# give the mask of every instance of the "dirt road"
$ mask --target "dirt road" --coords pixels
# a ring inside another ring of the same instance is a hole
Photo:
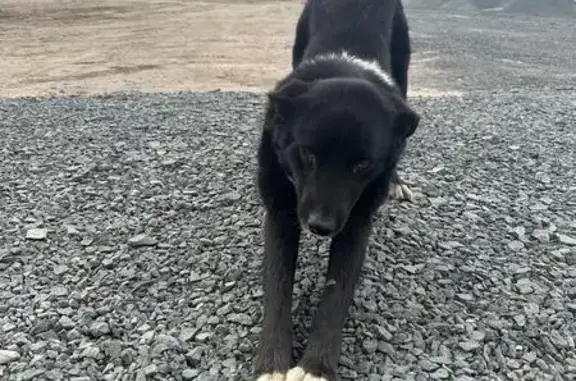
[[[267,89],[290,69],[290,52],[295,24],[302,5],[300,1],[246,0],[232,2],[216,0],[100,0],[96,6],[81,0],[3,0],[0,10],[0,97],[87,94],[121,91],[237,90],[260,91]],[[413,57],[410,91],[412,95],[432,95],[462,91],[462,83],[469,84],[471,76],[484,76],[488,71],[501,70],[506,78],[513,69],[513,76],[563,77],[573,68],[557,68],[555,62],[522,62],[523,55],[535,61],[534,50],[544,53],[547,48],[554,50],[548,58],[557,56],[558,51],[571,51],[560,46],[550,47],[548,36],[539,41],[543,29],[531,21],[479,19],[462,20],[463,15],[447,15],[443,13],[408,11],[416,48]],[[573,28],[551,20],[544,30],[564,35]],[[470,55],[454,54],[454,46],[459,45],[470,51]]]
[[[0,74],[0,96],[9,97],[55,94],[85,94],[127,90],[151,91],[206,90],[245,90],[260,91],[269,87],[289,69],[290,48],[295,24],[302,3],[298,1],[255,1],[229,2],[225,1],[143,0],[105,0],[94,6],[79,0],[58,1],[54,0],[6,0],[0,11],[0,31],[3,42],[0,46],[2,60]]]

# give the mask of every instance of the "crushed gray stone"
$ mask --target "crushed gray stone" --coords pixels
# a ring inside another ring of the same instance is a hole
[[[557,237],[559,242],[562,244],[570,246],[576,246],[576,238],[563,234],[557,233],[556,236]]]
[[[0,365],[6,364],[17,360],[20,358],[20,354],[18,352],[11,350],[0,350]]]
[[[26,238],[30,240],[45,240],[47,237],[48,233],[48,229],[44,228],[32,228],[34,229],[29,229],[26,233]]]
[[[133,237],[132,237],[128,240],[128,244],[133,247],[137,247],[154,246],[158,243],[156,239],[145,234],[139,234]]]

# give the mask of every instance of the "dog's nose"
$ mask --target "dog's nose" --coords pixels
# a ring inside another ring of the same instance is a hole
[[[336,229],[336,223],[335,219],[312,213],[307,221],[308,227],[312,233],[321,236],[328,236],[332,234]]]

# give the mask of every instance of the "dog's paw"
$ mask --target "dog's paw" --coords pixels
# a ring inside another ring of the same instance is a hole
[[[264,374],[259,376],[256,381],[286,381],[286,375],[282,373],[278,372],[275,372],[271,374]]]
[[[302,367],[295,367],[290,369],[286,375],[285,381],[331,381],[323,377],[318,377],[306,372]]]
[[[389,198],[393,200],[413,202],[414,200],[414,196],[408,185],[404,183],[400,183],[392,182],[389,189]]]

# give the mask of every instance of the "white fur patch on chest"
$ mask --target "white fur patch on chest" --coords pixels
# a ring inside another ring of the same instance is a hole
[[[367,60],[353,55],[345,51],[338,53],[332,53],[322,54],[305,61],[301,64],[305,65],[309,65],[320,62],[331,61],[337,61],[346,62],[364,70],[370,72],[380,78],[384,83],[395,88],[396,84],[393,78],[384,70],[382,68],[376,60]]]

